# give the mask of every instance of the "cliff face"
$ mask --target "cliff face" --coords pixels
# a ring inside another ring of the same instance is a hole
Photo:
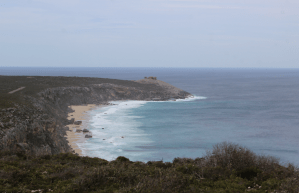
[[[28,108],[23,106],[19,106],[16,108],[3,109],[1,113],[1,124],[0,147],[1,151],[8,151],[12,153],[17,153],[29,155],[40,155],[55,154],[63,152],[70,152],[71,150],[66,141],[64,136],[66,128],[64,128],[60,121],[48,115],[45,110],[41,110],[37,108]]]
[[[71,110],[68,106],[72,105],[93,104],[101,104],[113,100],[151,100],[154,98],[160,100],[167,100],[171,98],[185,98],[191,94],[161,81],[154,80],[149,81],[138,81],[136,82],[122,81],[116,83],[114,79],[111,84],[106,78],[104,84],[99,81],[93,80],[92,84],[74,86],[74,84],[70,86],[50,87],[39,90],[39,92],[32,94],[20,93],[26,103],[15,103],[13,108],[4,108],[0,109],[0,150],[32,156],[54,154],[73,151],[69,146],[65,136],[67,128],[64,126],[68,123],[67,114]],[[18,94],[17,91],[14,95]]]

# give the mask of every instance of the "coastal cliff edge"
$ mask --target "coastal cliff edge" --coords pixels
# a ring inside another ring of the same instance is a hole
[[[35,77],[17,76],[0,76],[0,151],[9,152],[12,154],[22,154],[28,156],[53,155],[60,153],[73,152],[65,136],[68,129],[65,125],[71,123],[67,118],[68,113],[73,110],[68,107],[72,105],[101,104],[106,104],[110,101],[115,100],[157,100],[182,99],[192,95],[191,94],[162,81],[151,79],[144,79],[137,81],[133,81],[98,78],[74,77],[45,77],[39,76]]]

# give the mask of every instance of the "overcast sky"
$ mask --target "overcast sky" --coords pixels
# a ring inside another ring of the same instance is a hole
[[[248,67],[299,68],[299,0],[293,0],[0,0],[0,66],[17,66],[100,67],[227,67],[239,68]]]

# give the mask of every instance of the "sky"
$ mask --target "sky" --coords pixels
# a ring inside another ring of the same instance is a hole
[[[299,0],[294,0],[0,0],[0,67],[24,66],[39,67],[194,67],[217,68],[299,68]]]

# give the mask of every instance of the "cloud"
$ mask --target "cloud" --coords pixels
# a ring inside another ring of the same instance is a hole
[[[108,63],[122,63],[121,57],[114,57],[118,54],[129,59],[134,63],[133,59],[139,57],[139,62],[151,58],[157,62],[162,55],[168,56],[167,61],[183,60],[187,57],[195,57],[199,50],[211,55],[215,54],[215,49],[224,50],[231,53],[236,52],[243,54],[238,50],[243,47],[249,47],[243,49],[257,53],[266,47],[270,49],[273,44],[277,44],[276,53],[279,53],[279,49],[286,48],[286,41],[293,42],[292,45],[298,44],[299,37],[294,35],[298,33],[298,3],[290,0],[283,2],[279,0],[253,0],[249,1],[229,0],[146,0],[139,1],[135,0],[90,0],[86,1],[80,0],[17,0],[11,1],[7,0],[8,4],[0,8],[0,45],[12,45],[11,50],[18,46],[26,50],[36,50],[42,55],[47,55],[46,50],[65,50],[69,53],[84,53],[91,58],[96,58],[92,63],[97,63],[97,59]],[[63,60],[73,60],[68,58],[71,54],[67,56],[60,54]],[[290,58],[297,58],[296,54],[289,54]],[[180,54],[180,51],[188,53],[194,53],[190,55]],[[102,53],[103,59],[99,59],[98,53]],[[157,51],[157,56],[148,56]],[[11,60],[4,55],[6,62]],[[14,54],[22,54],[20,50]],[[253,46],[255,50],[250,50]],[[225,54],[222,58],[225,60]]]

